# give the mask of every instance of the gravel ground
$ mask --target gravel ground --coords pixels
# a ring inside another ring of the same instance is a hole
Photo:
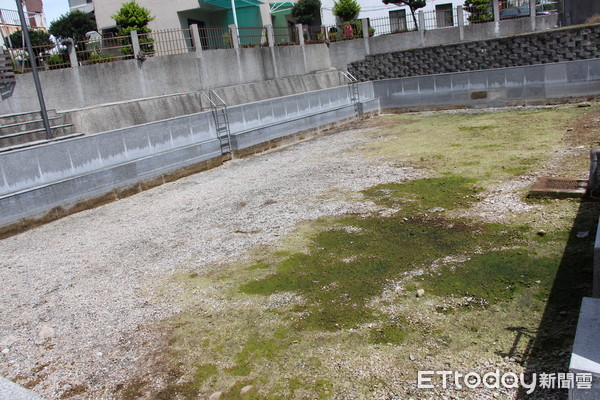
[[[153,338],[138,327],[171,316],[179,311],[175,296],[156,295],[157,284],[191,263],[195,266],[238,259],[254,246],[273,242],[276,238],[289,232],[300,222],[321,217],[373,210],[376,205],[364,201],[358,191],[377,184],[424,177],[423,171],[397,167],[377,159],[366,159],[354,150],[368,139],[363,134],[369,126],[350,130],[344,130],[280,150],[229,162],[220,167],[176,181],[114,203],[73,215],[24,233],[0,241],[0,276],[3,286],[0,296],[0,374],[21,384],[48,398],[111,398],[115,387],[133,374],[132,368],[152,351]]]

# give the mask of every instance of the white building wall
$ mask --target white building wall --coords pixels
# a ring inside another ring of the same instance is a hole
[[[405,10],[407,18],[412,18],[409,7],[405,6],[400,6],[393,4],[386,5],[380,0],[357,0],[361,7],[361,11],[359,14],[359,19],[366,18],[376,19],[377,18],[389,17],[389,11]],[[336,24],[336,19],[332,12],[334,1],[332,0],[322,0],[322,17],[324,25],[332,25]],[[464,0],[428,0],[425,7],[420,9],[425,12],[430,11],[435,11],[437,5],[446,4],[451,3],[453,8],[464,4]]]
[[[159,0],[137,0],[139,5],[151,10],[151,16],[156,17],[153,21],[149,23],[149,29],[154,30],[181,28],[180,22],[177,12],[192,9],[196,9],[200,6],[197,0],[173,0],[169,1]],[[110,28],[114,28],[116,25],[112,17],[121,8],[122,4],[129,0],[94,0],[94,4],[96,20],[99,30]]]

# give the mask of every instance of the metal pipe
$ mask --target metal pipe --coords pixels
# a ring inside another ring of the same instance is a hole
[[[27,46],[27,50],[29,54],[30,63],[32,68],[32,73],[40,105],[40,111],[46,133],[46,139],[52,139],[52,134],[51,130],[41,86],[37,69],[37,61],[30,39],[26,20],[24,14],[21,0],[16,0],[22,31],[22,35],[25,40]]]

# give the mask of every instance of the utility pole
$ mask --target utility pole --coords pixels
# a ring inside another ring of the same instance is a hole
[[[41,85],[37,68],[37,62],[35,53],[34,53],[29,35],[27,23],[25,17],[21,0],[16,0],[22,31],[22,35],[26,43],[28,53],[34,81],[40,106],[40,111],[46,133],[46,139],[52,139],[52,134],[49,122],[46,108]]]

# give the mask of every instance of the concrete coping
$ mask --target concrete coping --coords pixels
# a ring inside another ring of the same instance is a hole
[[[600,376],[600,328],[600,299],[594,298],[584,297],[582,302],[570,364],[569,371],[591,373],[595,376]]]

